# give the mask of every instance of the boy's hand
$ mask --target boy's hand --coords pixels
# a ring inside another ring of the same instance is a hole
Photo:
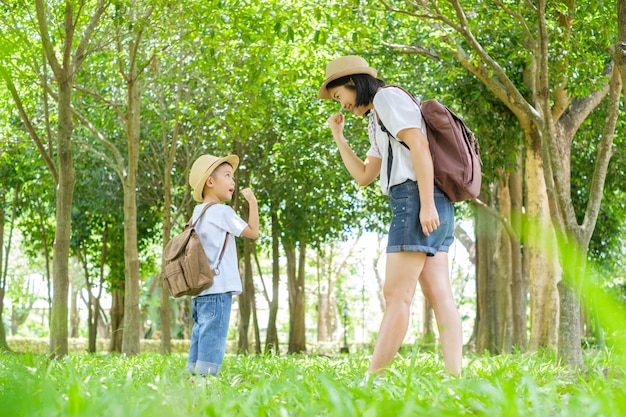
[[[249,213],[248,223],[247,227],[243,230],[241,236],[251,239],[256,239],[259,234],[259,227],[258,206],[256,198],[253,192],[250,188],[241,189],[241,193],[245,199],[248,203],[249,207]]]
[[[251,188],[246,188],[241,190],[241,193],[245,199],[249,204],[256,204],[257,202],[256,198]]]

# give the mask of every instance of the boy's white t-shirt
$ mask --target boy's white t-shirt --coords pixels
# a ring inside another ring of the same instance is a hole
[[[247,226],[247,222],[240,218],[230,206],[223,204],[215,204],[207,209],[195,228],[202,243],[206,255],[212,268],[216,268],[227,232],[229,233],[227,246],[219,268],[219,273],[215,276],[213,285],[198,295],[229,293],[235,295],[242,294],[242,285],[239,271],[235,237],[240,235]],[[202,203],[195,206],[192,218],[195,221],[207,203]]]
[[[396,138],[399,131],[408,128],[420,128],[427,140],[428,139],[424,121],[420,109],[408,94],[398,87],[386,87],[377,92],[373,100],[374,108],[370,116],[368,132],[371,146],[367,153],[368,156],[372,156],[382,160],[380,176],[380,186],[383,193],[387,195],[390,187],[404,182],[408,180],[416,181],[415,171],[409,150],[396,139],[390,138],[387,133],[383,132],[376,119],[376,113],[387,130]],[[390,178],[387,178],[388,146],[390,139],[393,153],[393,160]]]

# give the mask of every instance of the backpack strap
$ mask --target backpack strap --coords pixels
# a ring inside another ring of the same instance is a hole
[[[217,204],[213,202],[208,202],[198,217],[195,222],[192,222],[193,218],[193,216],[191,217],[187,223],[188,226],[195,227],[195,226],[203,215],[207,210],[210,206]]]
[[[219,273],[219,267],[224,256],[228,240],[229,233],[227,231],[224,241],[220,255],[218,261],[216,268],[214,268],[216,272],[216,274]],[[187,224],[187,226],[194,227],[207,210],[207,209],[213,205],[218,204],[214,202],[210,202],[206,204],[206,205],[203,209],[198,217],[195,222],[192,222],[193,218],[193,215],[192,217]]]
[[[227,231],[225,238],[223,246],[219,257],[218,262],[215,268],[216,274],[220,273],[219,272],[219,268],[221,264],[221,262],[225,253],[226,247],[227,246],[229,233]]]
[[[393,154],[391,142],[392,138],[398,142],[403,146],[410,151],[410,147],[406,143],[392,135],[384,125],[381,119],[375,111],[375,120],[377,120],[382,132],[386,133],[389,139],[388,144],[387,169],[387,182],[388,186],[387,189],[389,189],[389,184],[390,180],[393,161]],[[393,85],[389,85],[382,88],[389,87],[395,87],[399,88],[411,97],[421,111],[420,102],[408,92],[408,91],[401,87]]]
[[[411,150],[408,145],[400,139],[397,138],[390,133],[384,125],[384,124],[376,112],[375,117],[382,131],[387,134],[390,139],[392,138],[396,140],[403,145],[407,149]],[[412,95],[412,94],[402,87],[397,85],[387,85],[382,88],[394,87],[401,90],[408,95],[417,106],[421,113],[421,105],[419,100]],[[422,118],[425,122],[423,115],[422,114]]]

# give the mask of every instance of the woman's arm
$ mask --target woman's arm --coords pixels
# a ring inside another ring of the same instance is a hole
[[[364,161],[356,155],[347,142],[343,134],[344,122],[344,117],[342,113],[338,113],[328,118],[328,123],[330,127],[336,144],[338,148],[343,162],[350,174],[361,187],[369,184],[376,179],[380,172],[381,166],[381,159],[374,157],[367,156]]]
[[[440,226],[438,213],[434,201],[434,175],[433,164],[428,142],[420,128],[408,128],[399,131],[397,135],[399,139],[406,143],[409,147],[418,185],[420,197],[420,222],[422,226],[423,233],[427,236]]]

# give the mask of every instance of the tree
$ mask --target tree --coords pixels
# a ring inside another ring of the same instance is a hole
[[[8,264],[13,232],[16,220],[17,204],[19,200],[19,185],[16,185],[10,189],[5,182],[0,189],[0,351],[6,351],[10,350],[7,343],[3,317],[4,313],[4,302],[7,289]],[[11,167],[11,171],[14,165],[10,163],[10,152],[3,151],[1,155],[3,162],[2,167]],[[13,176],[3,172],[3,178],[12,178]],[[7,209],[9,209],[8,228],[7,227]],[[13,197],[10,196],[12,190]],[[4,232],[8,230],[8,234]]]
[[[583,364],[580,343],[579,305],[575,295],[581,278],[589,242],[597,220],[618,111],[619,100],[616,91],[621,90],[618,73],[605,66],[607,55],[598,51],[597,44],[607,44],[606,11],[601,3],[578,5],[572,2],[547,5],[545,1],[539,1],[536,6],[512,9],[504,2],[496,1],[483,5],[475,4],[466,9],[457,0],[416,3],[413,10],[395,8],[385,1],[380,1],[388,10],[408,15],[430,26],[437,35],[433,45],[445,55],[455,60],[476,77],[515,114],[524,133],[526,152],[527,211],[531,228],[526,242],[531,258],[531,296],[533,304],[533,317],[547,317],[546,313],[537,315],[536,309],[548,308],[554,312],[559,305],[559,356],[567,363],[577,366]],[[579,224],[572,204],[570,175],[571,147],[576,131],[607,94],[610,105],[601,137],[583,222]],[[481,21],[492,25],[497,22],[509,28],[518,28],[518,40],[524,47],[525,76],[523,85],[516,85],[498,59],[505,56],[506,50],[498,43],[487,43],[479,36]],[[560,265],[565,273],[565,280],[560,280],[558,270],[552,268],[544,253],[559,253]],[[558,281],[559,300],[548,298],[541,302],[541,294],[548,294]],[[537,336],[537,322],[533,321],[532,342]],[[549,282],[541,282],[547,271],[551,271]],[[579,36],[585,30],[593,30],[595,35]],[[564,255],[573,251],[579,256],[569,258]],[[557,238],[559,251],[554,251]],[[575,264],[568,263],[572,259],[578,259]],[[477,14],[482,19],[472,19]]]
[[[68,309],[67,305],[69,244],[71,231],[71,208],[75,178],[73,168],[71,144],[73,129],[71,106],[75,73],[84,61],[88,54],[87,48],[96,27],[106,8],[105,0],[100,0],[96,7],[89,8],[80,3],[76,9],[74,2],[65,2],[65,7],[61,17],[62,25],[58,28],[50,28],[52,14],[57,12],[41,0],[35,1],[37,27],[41,41],[41,48],[51,71],[58,91],[57,108],[57,128],[55,152],[44,148],[41,138],[32,125],[31,119],[23,107],[9,68],[14,65],[4,60],[1,66],[2,75],[9,89],[31,138],[37,146],[57,185],[56,215],[57,223],[55,234],[53,273],[53,297],[51,317],[50,351],[56,358],[68,353]],[[28,54],[22,58],[21,63],[28,62]],[[27,33],[19,41],[30,38]],[[26,51],[29,45],[21,45]],[[58,37],[50,35],[53,30]],[[58,39],[60,44],[54,43]],[[57,56],[57,47],[60,52]],[[16,31],[18,26],[13,27]],[[57,159],[54,163],[55,154]]]
[[[135,355],[140,350],[141,325],[139,305],[140,289],[140,272],[137,227],[137,210],[138,166],[141,150],[141,98],[145,88],[141,84],[142,78],[163,48],[164,37],[146,38],[146,30],[153,21],[153,17],[161,14],[161,8],[155,12],[157,5],[148,5],[139,1],[117,9],[112,22],[113,42],[116,46],[114,50],[105,51],[102,63],[108,58],[117,63],[118,76],[122,86],[120,89],[112,89],[107,85],[93,86],[101,88],[103,92],[83,87],[82,92],[106,104],[121,120],[124,130],[126,153],[122,152],[111,138],[115,137],[115,128],[105,127],[111,132],[109,137],[104,132],[87,116],[78,113],[77,116],[83,125],[92,132],[100,147],[104,147],[108,155],[94,148],[99,155],[108,162],[118,175],[124,190],[124,249],[125,269],[124,290],[122,352]],[[165,8],[162,12],[167,15],[169,4],[158,5]],[[90,80],[94,80],[93,76],[85,79],[85,87]],[[107,38],[104,34],[100,41],[106,43]],[[126,96],[122,99],[120,92],[124,92]]]

